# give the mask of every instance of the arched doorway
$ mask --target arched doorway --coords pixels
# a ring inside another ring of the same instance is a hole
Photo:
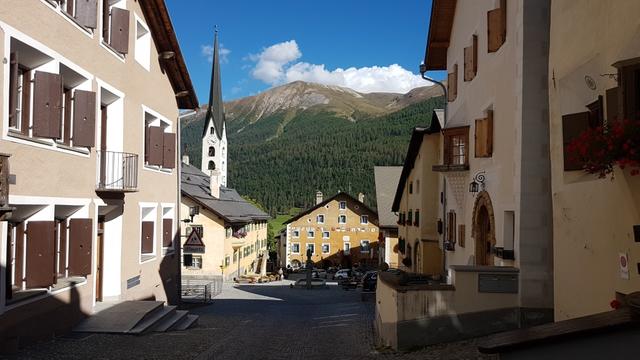
[[[492,250],[495,245],[495,225],[493,208],[489,194],[485,191],[479,193],[474,207],[473,220],[473,234],[475,241],[475,265],[481,265],[490,266],[494,265]]]

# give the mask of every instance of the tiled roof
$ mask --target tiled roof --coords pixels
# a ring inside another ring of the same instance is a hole
[[[402,166],[374,166],[374,172],[377,206],[380,227],[397,227],[397,217],[392,210],[392,206],[395,194],[402,171]]]
[[[220,187],[220,198],[213,197],[210,192],[210,177],[192,165],[181,163],[181,177],[182,195],[187,196],[204,207],[220,216],[230,223],[248,223],[254,221],[261,221],[268,220],[270,216],[241,197],[235,189],[224,187]]]

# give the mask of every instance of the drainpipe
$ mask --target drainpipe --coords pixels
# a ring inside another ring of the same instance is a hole
[[[446,250],[444,245],[445,239],[447,232],[447,218],[446,214],[447,204],[447,192],[446,180],[443,176],[443,185],[442,208],[442,220],[443,228],[442,226],[443,234],[442,232],[443,242],[443,259],[442,264],[443,276],[447,277],[446,254]],[[446,86],[441,82],[425,75],[427,69],[424,63],[420,65],[420,71],[422,79],[429,81],[436,84],[440,86],[443,92],[445,98],[444,111],[444,117],[442,127],[444,130],[448,117],[448,95]]]

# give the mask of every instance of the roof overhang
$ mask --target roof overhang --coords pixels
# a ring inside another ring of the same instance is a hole
[[[447,70],[447,51],[449,46],[453,22],[457,0],[433,0],[431,10],[430,22],[424,61],[427,70]]]
[[[163,0],[141,0],[139,2],[155,43],[161,64],[162,69],[166,72],[176,97],[178,108],[183,109],[196,109],[199,105],[198,100],[182,54],[180,48],[166,5]],[[162,54],[168,54],[163,57]]]

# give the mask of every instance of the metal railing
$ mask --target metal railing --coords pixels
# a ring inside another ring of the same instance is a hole
[[[97,150],[97,164],[98,168],[97,175],[97,182],[96,189],[102,191],[114,191],[129,192],[138,190],[138,186],[137,182],[138,178],[137,174],[138,166],[138,154]]]
[[[189,302],[209,302],[213,298],[221,293],[223,281],[222,276],[188,277],[183,276],[181,286],[182,301]]]

